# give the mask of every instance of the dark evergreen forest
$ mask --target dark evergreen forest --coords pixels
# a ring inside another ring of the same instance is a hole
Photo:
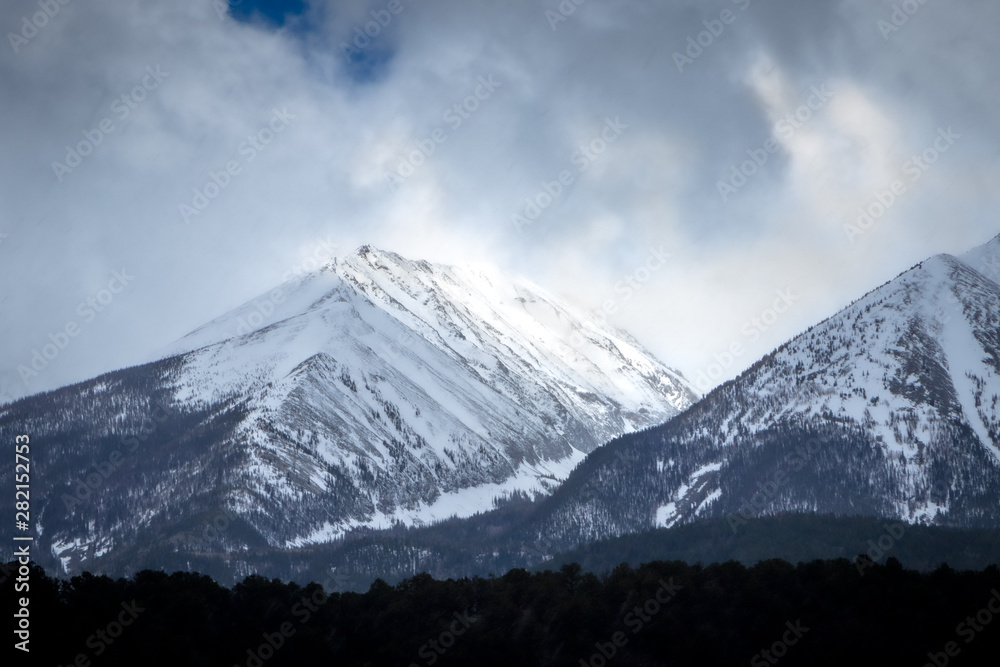
[[[86,574],[66,580],[55,580],[33,565],[30,574],[30,655],[8,664],[103,666],[172,665],[217,667],[474,665],[537,666],[770,665],[995,665],[1000,651],[1000,568],[960,572],[943,565],[930,572],[907,571],[894,557],[881,564],[844,558],[793,565],[777,559],[747,567],[734,561],[706,566],[660,561],[636,567],[624,564],[598,575],[571,564],[535,573],[515,568],[502,576],[438,580],[424,573],[391,586],[378,579],[365,593],[334,592],[317,584],[301,585],[251,576],[229,589],[202,574],[141,571],[126,580]],[[17,563],[9,563],[1,584],[8,625],[17,606]]]

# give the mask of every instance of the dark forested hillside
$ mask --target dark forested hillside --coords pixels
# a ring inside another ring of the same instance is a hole
[[[624,561],[632,565],[665,559],[707,564],[735,560],[749,566],[775,557],[793,562],[821,559],[850,558],[868,552],[877,563],[895,556],[905,567],[927,572],[945,562],[958,569],[981,569],[1000,562],[1000,530],[968,529],[913,525],[867,517],[842,517],[794,514],[744,519],[738,514],[598,541],[563,553],[551,541],[530,541],[530,533],[517,528],[536,505],[515,504],[469,519],[448,521],[422,529],[399,528],[381,531],[358,531],[338,543],[287,550],[262,547],[248,551],[237,561],[214,549],[229,529],[225,519],[201,527],[196,536],[205,544],[199,553],[174,552],[153,542],[141,551],[107,555],[98,562],[103,571],[132,574],[141,569],[196,571],[208,574],[228,586],[257,571],[295,582],[321,581],[335,573],[336,590],[366,591],[376,578],[394,583],[424,572],[440,579],[498,575],[515,568],[537,570],[577,561],[593,572],[608,572]]]
[[[991,565],[1000,565],[1000,530],[980,530],[911,525],[889,520],[878,520],[867,517],[838,517],[791,514],[745,520],[737,514],[723,519],[705,520],[669,529],[659,529],[596,542],[558,555],[538,567],[557,568],[566,563],[579,563],[587,570],[597,572],[609,571],[622,562],[633,565],[658,560],[678,560],[691,563],[717,563],[733,560],[749,566],[775,557],[793,563],[824,559],[847,558],[856,560],[863,571],[865,565],[864,556],[880,563],[892,557],[909,569],[928,572],[945,562],[956,569],[980,570]]]
[[[252,576],[228,590],[207,577],[189,573],[138,572],[132,580],[80,575],[62,583],[49,579],[39,567],[30,571],[32,665],[172,665],[198,666],[439,665],[637,666],[770,664],[832,666],[945,664],[961,655],[961,665],[993,665],[1000,648],[1000,569],[961,573],[944,566],[926,575],[903,569],[895,559],[860,570],[848,559],[791,565],[774,559],[749,568],[733,562],[704,567],[662,561],[634,568],[623,564],[601,578],[571,564],[536,574],[517,569],[499,577],[438,581],[424,574],[390,586],[379,579],[364,593],[329,593],[319,585],[300,586]],[[1,585],[6,610],[14,609],[13,563]]]

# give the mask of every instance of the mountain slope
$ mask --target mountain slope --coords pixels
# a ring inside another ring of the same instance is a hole
[[[1000,527],[1000,286],[995,268],[1000,249],[1000,238],[959,258],[941,254],[920,264],[766,356],[734,380],[716,389],[690,410],[661,426],[620,438],[590,455],[556,493],[545,501],[527,531],[529,540],[561,548],[656,527],[685,524],[702,517],[728,517],[735,531],[753,516],[794,512],[893,517],[916,523],[977,527]]]
[[[211,547],[240,550],[256,546],[285,547],[327,541],[356,526],[411,525],[488,510],[498,496],[547,493],[588,453],[616,435],[662,422],[688,407],[697,396],[685,381],[625,334],[607,328],[529,282],[479,268],[442,266],[409,260],[367,247],[316,272],[290,282],[200,328],[178,342],[164,359],[0,407],[0,435],[31,429],[32,438],[46,443],[36,464],[47,471],[35,513],[47,547],[70,568],[102,553],[141,542],[170,549],[190,547],[192,530],[223,515],[229,527]],[[101,474],[113,457],[112,474]],[[87,475],[100,477],[90,489]]]

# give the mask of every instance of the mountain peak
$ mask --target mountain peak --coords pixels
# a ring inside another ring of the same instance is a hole
[[[1000,285],[1000,234],[986,243],[971,250],[958,257],[961,261],[990,280]]]
[[[930,257],[774,351],[677,417],[646,432],[623,436],[584,462],[539,513],[530,529],[564,550],[598,538],[691,522],[698,518],[727,517],[734,532],[752,516],[796,512],[878,516],[916,523],[994,527],[1000,524],[1000,338],[1000,285],[988,273],[1000,250],[999,238],[958,258],[944,253]],[[629,479],[628,498],[613,486]]]
[[[431,265],[426,262],[410,260],[394,252],[381,249],[370,244],[364,244],[346,258],[341,267],[348,266],[366,273],[370,270],[388,270],[392,272],[400,271],[406,273],[412,273],[418,270],[425,271],[429,270]]]
[[[325,509],[295,526],[276,521],[258,527],[274,543],[301,544],[325,541],[354,525],[376,527],[396,521],[413,524],[489,510],[495,497],[514,492],[536,495],[547,493],[588,453],[618,435],[659,424],[690,406],[698,396],[681,374],[664,365],[626,334],[614,330],[530,282],[487,267],[454,266],[411,260],[366,244],[320,271],[286,282],[205,325],[181,340],[168,360],[175,369],[166,389],[175,405],[220,406],[238,401],[242,413],[237,423],[220,429],[218,438],[235,444],[248,457],[243,468],[255,506],[275,508],[273,496],[304,497]],[[378,488],[366,486],[374,475]]]
[[[394,261],[405,259],[396,253],[382,249],[370,244],[363,244],[356,249],[352,256],[355,257],[368,260],[373,259],[390,259]]]

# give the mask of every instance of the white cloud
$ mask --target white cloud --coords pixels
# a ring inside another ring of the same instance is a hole
[[[320,239],[335,238],[342,253],[368,241],[417,258],[488,261],[595,306],[652,246],[665,246],[675,257],[613,318],[668,361],[691,373],[705,367],[779,287],[801,288],[804,301],[756,343],[755,356],[926,255],[973,245],[995,235],[997,118],[995,6],[969,1],[938,8],[927,5],[894,41],[885,42],[873,26],[891,3],[832,2],[752,4],[705,55],[680,75],[671,57],[714,11],[689,2],[584,4],[553,33],[538,3],[410,3],[364,51],[368,64],[347,65],[339,46],[379,3],[314,3],[306,16],[279,30],[217,18],[211,2],[182,4],[150,0],[125,6],[71,3],[17,53],[0,49],[0,78],[5,86],[0,177],[0,302],[5,361],[0,374],[0,395],[12,396],[57,386],[137,361],[219,313],[272,287]],[[964,138],[862,242],[848,245],[839,224],[933,137],[938,125],[954,125]],[[37,378],[25,385],[15,370],[57,329],[122,266],[135,270],[135,282]],[[609,116],[629,125],[532,226],[517,233],[509,217],[563,170],[575,170],[574,151],[599,135]],[[730,201],[721,202],[715,183],[772,136],[782,140],[781,149]],[[437,128],[445,129],[447,138],[395,193],[383,189],[383,175]],[[51,165],[109,115],[116,127],[61,183]],[[836,95],[789,138],[775,132],[775,123],[801,105],[811,86],[827,83]],[[178,210],[233,160],[241,170],[189,225]],[[170,75],[122,120],[111,105],[158,65]],[[480,77],[491,75],[502,85],[453,128],[444,114],[475,92]],[[242,150],[249,137],[267,127],[275,107],[296,116],[260,150]],[[0,27],[14,30],[31,3],[6,3],[0,11]]]

